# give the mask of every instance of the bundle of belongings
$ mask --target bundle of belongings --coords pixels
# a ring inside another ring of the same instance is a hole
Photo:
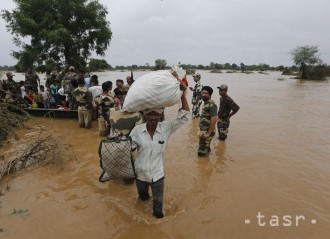
[[[123,109],[129,112],[133,112],[142,111],[146,109],[153,108],[160,108],[169,107],[179,103],[183,92],[179,88],[181,80],[185,77],[185,71],[180,67],[175,66],[171,71],[166,70],[162,70],[151,72],[142,76],[135,80],[127,94],[123,107]],[[173,76],[177,74],[177,78]]]
[[[163,70],[152,72],[144,75],[135,80],[128,92],[123,105],[123,111],[130,112],[134,112],[143,111],[149,109],[169,107],[179,103],[183,92],[180,89],[181,80],[185,77],[186,73],[181,67],[174,66],[171,71]],[[101,140],[99,148],[100,165],[103,171],[99,179],[100,182],[103,182],[114,179],[135,179],[134,167],[134,163],[132,158],[131,145],[129,140],[126,136],[118,135],[114,132],[115,128],[111,124],[112,135],[106,140]],[[134,128],[131,128],[130,131]]]
[[[132,159],[131,150],[131,146],[130,142],[127,138],[120,135],[115,135],[111,137],[110,136],[107,140],[103,140],[100,142],[99,149],[100,165],[103,171],[99,179],[100,182],[103,182],[114,179],[134,179],[135,177]]]

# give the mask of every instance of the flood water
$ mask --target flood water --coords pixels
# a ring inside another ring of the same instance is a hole
[[[82,239],[99,238],[219,238],[234,239],[249,238],[254,239],[277,238],[328,238],[330,227],[330,120],[330,81],[299,81],[272,71],[267,74],[213,74],[201,70],[202,84],[214,87],[213,99],[219,104],[219,96],[215,86],[225,83],[230,87],[228,93],[242,109],[231,120],[228,139],[224,142],[213,139],[209,157],[197,157],[198,137],[198,119],[191,120],[172,135],[166,151],[165,174],[164,218],[159,220],[152,217],[152,202],[142,202],[137,199],[135,184],[128,185],[121,182],[98,183],[100,171],[97,152],[100,139],[96,120],[91,130],[79,129],[76,120],[60,120],[35,118],[28,125],[40,124],[50,128],[58,136],[66,135],[64,141],[72,145],[77,159],[67,164],[64,170],[59,170],[51,166],[33,166],[6,178],[10,187],[0,198],[0,226],[3,230],[0,234],[0,238],[22,239],[49,238],[78,238]],[[106,72],[98,74],[101,81],[124,78],[129,72]],[[167,119],[175,117],[178,106],[174,106],[165,110]],[[14,209],[29,210],[26,215],[19,216],[12,213]],[[34,129],[26,129],[19,132],[22,138],[26,137]],[[135,72],[135,78],[146,72]],[[195,85],[189,75],[189,86]],[[17,145],[13,144],[8,150],[14,150]],[[193,95],[189,91],[188,98]]]

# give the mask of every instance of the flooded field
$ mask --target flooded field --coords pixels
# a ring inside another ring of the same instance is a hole
[[[330,227],[330,146],[330,120],[330,81],[301,81],[273,72],[266,74],[226,74],[213,74],[201,70],[202,84],[212,86],[215,90],[212,97],[219,105],[219,95],[215,87],[225,83],[230,87],[228,93],[242,109],[232,118],[227,141],[223,142],[214,139],[212,143],[212,153],[207,157],[197,157],[198,137],[198,119],[192,120],[175,132],[167,147],[165,167],[165,176],[164,219],[157,220],[152,217],[152,202],[142,202],[138,200],[135,185],[118,182],[99,183],[98,178],[101,172],[97,152],[100,139],[96,120],[90,130],[78,128],[78,121],[72,120],[35,118],[27,124],[33,128],[18,131],[20,138],[27,138],[36,125],[42,125],[50,129],[55,135],[63,137],[63,142],[71,144],[76,158],[65,165],[65,170],[60,170],[52,166],[34,166],[6,178],[1,186],[4,193],[0,198],[0,238],[21,239],[50,238],[78,238],[82,239],[99,238],[219,238],[234,239],[249,238],[254,239],[277,238],[328,238]],[[100,82],[126,77],[130,72],[104,72],[99,74]],[[175,117],[178,106],[173,106],[165,111],[167,119]],[[20,141],[12,143],[3,149],[6,153],[14,151]],[[194,86],[193,79],[189,76],[189,85]],[[146,72],[135,72],[135,78]],[[188,98],[193,95],[189,91]]]

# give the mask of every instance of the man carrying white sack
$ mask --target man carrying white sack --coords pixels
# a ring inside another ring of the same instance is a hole
[[[152,191],[153,201],[153,215],[157,218],[163,218],[163,203],[164,181],[164,156],[169,136],[178,128],[189,120],[191,116],[189,106],[186,97],[186,92],[184,87],[180,84],[180,88],[183,92],[181,99],[182,107],[179,111],[176,119],[161,122],[161,119],[164,109],[156,108],[143,110],[146,123],[136,126],[132,131],[130,135],[133,151],[136,147],[138,151],[137,159],[134,164],[136,176],[136,184],[139,197],[143,202],[150,199],[148,190],[150,185]]]

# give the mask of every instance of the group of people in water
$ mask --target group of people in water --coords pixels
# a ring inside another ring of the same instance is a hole
[[[175,71],[171,74],[180,81],[180,90],[182,90],[181,107],[176,118],[171,120],[165,120],[164,113],[164,108],[147,109],[142,112],[128,112],[121,110],[127,94],[134,81],[132,76],[126,77],[127,85],[120,79],[116,80],[116,88],[112,91],[112,81],[107,81],[99,86],[98,75],[87,77],[83,74],[76,74],[75,68],[71,66],[60,83],[57,72],[52,72],[46,82],[45,86],[40,85],[40,78],[32,71],[28,71],[25,82],[20,82],[19,87],[21,98],[31,107],[51,108],[61,103],[63,107],[78,110],[79,128],[91,128],[93,118],[98,120],[99,135],[111,139],[119,137],[125,137],[131,141],[132,150],[137,149],[137,156],[134,162],[135,181],[139,197],[142,201],[148,200],[150,196],[148,190],[151,186],[153,202],[153,215],[157,218],[163,218],[164,169],[165,149],[170,136],[176,129],[191,119],[199,119],[199,126],[200,130],[199,139],[198,156],[208,155],[211,151],[210,144],[216,133],[216,126],[218,130],[218,139],[222,141],[226,140],[230,123],[230,119],[240,108],[228,94],[228,86],[223,84],[218,87],[220,98],[219,111],[216,103],[211,99],[213,92],[213,87],[202,85],[200,73],[192,75],[196,86],[188,88],[194,93],[191,102],[193,107],[191,113],[186,95],[187,95],[188,84],[187,80],[179,79]],[[2,83],[1,96],[2,100],[11,101],[10,92],[14,90],[12,72],[7,72],[7,79]],[[101,183],[108,181],[107,172],[103,172],[99,179]],[[40,87],[38,92],[38,83]]]

